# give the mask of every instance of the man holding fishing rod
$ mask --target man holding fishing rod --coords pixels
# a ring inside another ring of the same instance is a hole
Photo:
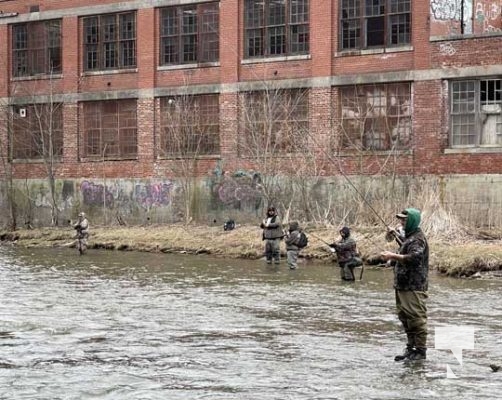
[[[357,250],[356,242],[351,236],[350,230],[347,226],[343,226],[339,232],[341,237],[340,241],[327,245],[331,248],[332,252],[336,252],[340,269],[340,275],[342,280],[347,281],[355,281],[354,268],[362,265],[362,261]]]
[[[393,234],[400,247],[397,253],[385,251],[380,254],[385,261],[391,260],[394,264],[394,284],[396,299],[397,315],[403,326],[407,336],[407,344],[404,353],[395,357],[395,361],[412,360],[421,360],[426,359],[427,341],[427,308],[425,302],[427,298],[429,261],[429,247],[425,235],[419,227],[421,216],[420,211],[414,208],[407,208],[396,216],[404,230],[404,237],[394,230],[389,229],[390,234]]]

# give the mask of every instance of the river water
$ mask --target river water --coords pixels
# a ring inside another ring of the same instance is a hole
[[[404,348],[404,335],[395,314],[391,271],[365,270],[362,281],[346,284],[340,282],[337,267],[330,265],[300,264],[299,270],[291,271],[283,264],[278,267],[265,265],[260,261],[226,260],[200,256],[134,253],[92,250],[80,258],[72,249],[24,249],[5,246],[0,248],[0,399],[254,399],[502,399],[502,371],[495,373],[488,367],[492,363],[502,365],[502,280],[455,280],[432,275],[429,302],[429,353],[426,362],[412,364],[396,363],[392,358]],[[474,327],[474,348],[463,352],[462,366],[449,350],[434,349],[435,327]],[[447,377],[447,364],[457,379]]]

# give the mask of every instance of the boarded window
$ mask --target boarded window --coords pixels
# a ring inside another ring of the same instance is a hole
[[[309,50],[309,0],[246,0],[244,12],[245,26],[245,58],[303,54],[308,54]]]
[[[40,21],[14,25],[12,29],[12,72],[14,77],[31,76],[39,74],[56,74],[61,73],[62,67],[61,32],[61,20],[51,20],[49,21]]]
[[[136,67],[136,16],[134,12],[102,15],[83,18],[84,67],[85,71],[131,68]]]
[[[244,156],[251,156],[266,152],[270,154],[293,153],[305,149],[305,144],[308,139],[308,91],[303,89],[258,91],[243,93],[240,100],[241,130],[239,137],[239,153]]]
[[[50,103],[48,104],[38,104],[22,106],[17,106],[13,108],[13,126],[11,139],[12,153],[13,159],[19,159],[26,160],[31,159],[48,161],[60,158],[63,154],[63,134],[62,103]]]
[[[340,46],[341,50],[394,46],[399,45],[409,44],[411,40],[411,0],[342,0],[340,3],[341,7],[340,30]]]
[[[83,156],[91,158],[120,159],[129,159],[137,157],[137,121],[136,100],[111,100],[107,101],[85,102],[82,107],[84,120],[83,123]]]
[[[159,153],[160,157],[196,157],[200,155],[218,155],[220,151],[219,128],[219,100],[217,94],[206,95],[180,96],[162,98],[160,102],[161,120],[160,146]]]
[[[212,62],[218,61],[219,57],[219,3],[206,3],[203,4],[163,8],[161,12],[161,18],[160,29],[161,33],[160,44],[160,64],[165,65]]]
[[[498,78],[480,80],[476,79],[451,82],[450,98],[451,142],[451,147],[502,146],[502,79]]]
[[[409,148],[411,144],[411,96],[409,83],[358,85],[340,88],[340,102],[338,132],[340,136],[338,142],[342,149],[367,150],[381,150],[404,149]]]

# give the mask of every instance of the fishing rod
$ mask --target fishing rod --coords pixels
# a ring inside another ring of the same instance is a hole
[[[386,222],[380,215],[373,207],[366,198],[361,192],[355,185],[343,170],[340,164],[339,158],[336,159],[336,163],[331,154],[329,154],[323,146],[318,146],[330,162],[331,161],[334,164],[336,164],[340,173],[350,186],[360,197],[363,201],[374,214],[380,222],[382,222],[387,229],[389,233],[393,235],[399,245],[401,246],[403,242],[402,238],[398,234],[395,229],[390,229],[388,224]],[[315,137],[313,141],[316,141]]]

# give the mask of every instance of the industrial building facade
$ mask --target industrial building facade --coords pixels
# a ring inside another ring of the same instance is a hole
[[[143,1],[44,1],[4,0],[0,2],[0,88],[2,153],[15,179],[44,178],[45,170],[41,160],[49,152],[54,161],[56,179],[78,179],[88,177],[155,179],[176,177],[178,164],[188,158],[197,160],[197,174],[203,175],[220,163],[226,171],[261,168],[251,154],[272,148],[278,158],[311,151],[323,160],[322,175],[335,175],[341,172],[364,175],[393,173],[409,175],[501,174],[502,166],[502,0],[323,0],[232,0],[210,1],[163,0]]]

